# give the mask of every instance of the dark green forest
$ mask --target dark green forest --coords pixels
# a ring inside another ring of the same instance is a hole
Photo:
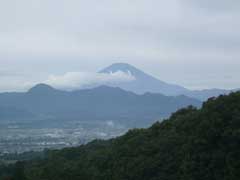
[[[175,113],[168,119],[154,124],[149,129],[135,129],[131,130],[126,134],[117,138],[105,141],[97,140],[82,146],[74,148],[68,148],[61,150],[54,150],[46,152],[46,158],[39,160],[22,161],[10,166],[2,166],[0,174],[6,174],[4,179],[15,180],[240,180],[240,92],[227,95],[223,95],[217,98],[212,98],[203,104],[202,109],[197,109],[191,106],[180,110]]]

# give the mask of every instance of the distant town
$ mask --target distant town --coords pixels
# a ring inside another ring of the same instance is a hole
[[[0,155],[12,153],[21,153],[31,151],[41,151],[45,149],[60,149],[66,147],[71,147],[80,145],[88,142],[95,139],[107,139],[115,137],[121,135],[126,132],[126,128],[119,126],[115,126],[111,121],[107,121],[102,124],[98,123],[91,124],[75,122],[66,123],[64,127],[55,127],[47,128],[43,127],[39,128],[35,127],[31,127],[21,124],[9,124],[1,125],[0,132]]]

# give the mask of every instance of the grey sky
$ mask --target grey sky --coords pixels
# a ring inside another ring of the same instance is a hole
[[[220,88],[240,88],[240,59],[240,1],[234,0],[170,0],[166,1],[160,0],[53,0],[10,0],[6,1],[0,0],[0,91],[21,90],[33,83],[47,80],[49,75],[61,75],[71,72],[95,72],[102,68],[116,62],[126,62],[134,65],[164,81],[175,83],[191,88],[198,89],[215,87]]]

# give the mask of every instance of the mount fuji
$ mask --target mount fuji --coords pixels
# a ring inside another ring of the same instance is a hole
[[[129,74],[134,77],[134,80],[133,80],[129,82],[118,82],[106,84],[106,85],[115,87],[119,87],[125,90],[135,92],[133,93],[142,94],[149,92],[154,93],[160,93],[168,96],[172,96],[185,95],[194,98],[196,98],[203,101],[211,97],[215,97],[220,95],[221,94],[227,94],[231,92],[237,90],[212,89],[198,90],[190,90],[182,86],[174,84],[167,83],[156,78],[144,72],[129,64],[125,63],[116,63],[98,72],[101,73],[107,73],[107,74],[119,72],[123,72]]]
[[[107,85],[116,86],[122,88],[122,89],[134,92],[138,94],[143,94],[147,92],[158,93],[160,93],[166,95],[173,96],[177,95],[184,94],[188,91],[187,89],[178,85],[166,83],[150,75],[149,75],[142,71],[129,64],[123,63],[116,63],[100,71],[99,73],[110,73],[123,72],[129,74],[134,77],[134,80],[129,82],[112,83]]]

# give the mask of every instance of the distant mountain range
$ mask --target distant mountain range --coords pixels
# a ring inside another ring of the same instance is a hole
[[[152,76],[147,74],[140,70],[129,64],[123,63],[116,63],[98,72],[101,73],[114,73],[119,71],[124,72],[130,74],[135,77],[135,80],[129,82],[111,83],[107,84],[107,85],[115,87],[119,87],[125,90],[134,92],[138,94],[143,94],[147,92],[158,93],[159,93],[170,96],[185,95],[191,97],[196,98],[202,101],[214,96],[215,97],[220,95],[221,94],[228,94],[233,91],[238,91],[236,90],[229,90],[217,89],[195,90],[190,90],[181,86],[164,82]]]
[[[201,107],[202,101],[210,97],[217,96],[221,94],[227,94],[231,92],[227,90],[215,89],[192,91],[178,85],[170,84],[166,83],[155,78],[128,64],[118,63],[110,66],[100,71],[99,73],[107,73],[124,72],[134,77],[133,80],[127,82],[111,83],[94,88],[72,91],[71,92],[67,91],[58,90],[46,84],[39,84],[33,87],[28,91],[24,93],[0,93],[0,122],[7,121],[34,121],[47,120],[49,119],[66,121],[64,120],[91,121],[114,121],[124,123],[133,126],[140,126],[152,123],[153,121],[168,117],[173,112],[183,107],[191,105]]]
[[[18,119],[22,121],[25,120],[44,120],[48,119],[68,121],[74,120],[85,121],[93,121],[110,120],[132,125],[133,126],[139,126],[149,124],[156,120],[167,117],[173,112],[180,108],[192,105],[200,107],[202,103],[198,100],[184,96],[169,97],[161,94],[147,93],[142,95],[138,95],[132,92],[123,90],[119,88],[115,88],[106,86],[101,86],[96,88],[69,92],[55,89],[45,84],[38,84],[25,93],[0,93],[0,120],[14,120]]]

